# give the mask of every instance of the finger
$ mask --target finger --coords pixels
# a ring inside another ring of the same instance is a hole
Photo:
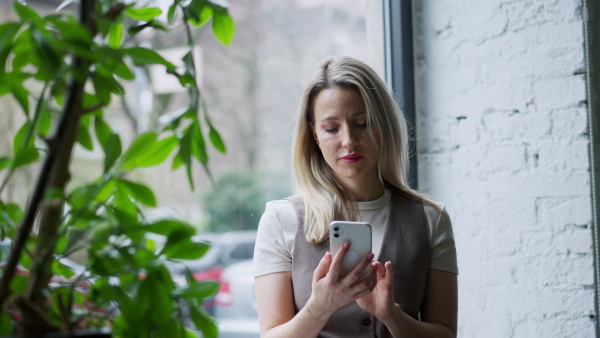
[[[366,275],[365,271],[367,271],[367,273],[371,270],[373,270],[373,257],[375,257],[376,256],[372,254],[374,253],[370,253],[366,256],[360,261],[348,275],[349,276],[348,281],[351,284],[361,279]],[[368,272],[367,269],[370,265],[371,267]]]
[[[379,262],[377,261],[374,263],[378,263],[376,265],[377,274],[377,278],[380,279],[384,279],[386,275],[386,272],[383,265]]]
[[[385,264],[385,284],[388,288],[388,290],[392,290],[393,280],[393,274],[392,265],[390,261],[387,261]]]
[[[324,256],[323,256],[313,274],[313,284],[319,281],[319,280],[327,275],[327,272],[331,264],[331,254],[327,251]]]
[[[331,263],[330,272],[336,279],[340,277],[339,276],[344,258],[350,247],[350,243],[348,242],[344,242],[337,251],[334,255]]]
[[[357,281],[362,279],[365,275],[365,272],[369,266],[371,266],[374,255],[373,253],[369,253],[347,274],[349,275],[344,278],[346,285],[351,285]]]
[[[362,292],[365,289],[372,290],[376,286],[377,282],[377,270],[378,270],[376,265],[381,265],[377,262],[373,262],[368,272],[364,277],[353,284],[350,288],[350,290],[353,294]]]
[[[357,271],[359,273],[363,274],[363,273],[366,269],[368,266],[372,266],[374,255],[373,253],[369,253],[369,254],[365,256],[353,270],[353,271]]]
[[[366,278],[365,277],[365,281],[368,281],[368,284],[364,285],[363,284],[363,288],[357,289],[354,295],[354,298],[357,299],[365,296],[369,294],[374,290],[377,285],[377,280],[373,275],[370,279]],[[376,271],[376,267],[373,267],[372,271]]]

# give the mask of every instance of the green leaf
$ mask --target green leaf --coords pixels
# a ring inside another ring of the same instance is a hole
[[[77,141],[86,149],[90,151],[94,150],[93,149],[93,142],[89,133],[88,129],[81,125],[78,131]]]
[[[232,18],[227,12],[223,12],[215,11],[213,17],[213,21],[212,26],[213,32],[218,40],[225,45],[229,45],[233,38],[235,30],[235,24]]]
[[[187,52],[182,59],[183,60],[186,67],[186,71],[191,77],[195,79],[196,77],[196,73],[194,59],[192,51]]]
[[[167,61],[161,56],[156,52],[146,48],[138,47],[131,48],[125,49],[120,50],[125,54],[131,57],[135,65],[156,64],[162,64],[172,69],[176,68],[173,64]]]
[[[102,187],[94,199],[95,202],[103,204],[113,195],[114,190],[116,186],[116,181],[111,179],[106,182]]]
[[[123,24],[121,23],[113,23],[111,26],[108,38],[108,45],[111,47],[116,49],[120,47],[122,43],[123,35]]]
[[[55,253],[57,254],[61,254],[64,252],[68,245],[68,237],[66,236],[60,236],[57,241],[55,249]],[[65,274],[60,274],[68,278],[70,278],[70,276]]]
[[[152,262],[156,259],[156,257],[154,253],[147,250],[138,249],[133,256],[137,264],[136,266],[142,268],[142,267],[146,267]]]
[[[161,12],[163,11],[158,8],[135,8],[129,7],[125,9],[125,14],[127,15],[134,20],[147,21],[151,20],[163,13]]]
[[[192,237],[195,233],[195,229],[191,226],[182,222],[175,220],[163,220],[144,226],[144,228],[146,231],[169,237],[175,233],[181,236],[188,238]]]
[[[117,160],[121,154],[122,150],[121,141],[119,135],[115,134],[111,134],[108,138],[106,144],[105,155],[104,172],[107,173]]]
[[[199,303],[203,303],[204,299],[213,295],[218,291],[219,287],[219,283],[215,281],[206,280],[206,281],[195,282],[191,285],[185,288],[181,289],[177,289],[173,290],[172,295],[176,297],[193,298],[197,299]]]
[[[13,161],[12,158],[8,157],[0,157],[0,171],[11,166]]]
[[[135,168],[140,160],[145,158],[151,153],[155,150],[157,137],[156,133],[152,132],[146,132],[139,135],[138,136],[123,156],[122,161],[123,161],[122,168],[128,170]]]
[[[137,292],[136,300],[140,314],[144,315],[153,323],[158,326],[169,326],[175,323],[172,319],[173,303],[169,293],[174,286],[169,274],[163,266],[158,269],[153,269],[149,272],[147,277],[141,284]],[[166,271],[160,271],[164,269]],[[168,336],[174,336],[172,334]]]
[[[87,93],[84,93],[84,97],[82,105],[85,110],[89,111],[90,112],[82,116],[86,117],[84,116],[90,116],[92,115],[97,116],[101,115],[102,110],[99,108],[95,108],[98,106],[102,103],[98,97],[98,96]]]
[[[218,328],[215,319],[213,318],[203,309],[201,307],[194,304],[190,304],[190,316],[196,327],[198,329],[202,331],[202,336],[206,338],[216,338],[218,335]]]
[[[33,147],[34,143],[33,138],[30,138],[27,143],[28,144],[24,144],[25,140],[26,137],[30,127],[30,122],[26,121],[16,134],[13,141],[13,150],[16,155],[22,148],[29,147]]]
[[[192,172],[191,154],[192,152],[192,129],[188,128],[184,134],[184,135],[180,142],[180,149],[179,153],[181,157],[181,159],[185,165],[189,183],[192,190],[194,190],[194,186]]]
[[[113,276],[117,274],[122,270],[126,263],[119,257],[104,256],[106,257],[98,257],[92,260],[92,263],[90,267],[91,271],[102,276]]]
[[[112,93],[121,95],[124,91],[121,85],[117,82],[112,74],[104,68],[99,67],[97,72],[91,77],[94,85],[95,91],[99,99],[104,105],[108,105],[111,99],[110,94]]]
[[[87,47],[87,49],[91,49],[92,40],[92,36],[88,28],[81,24],[75,20],[71,20],[67,21],[60,19],[56,20],[52,20],[52,24],[61,32],[64,37],[65,42],[75,42]]]
[[[53,262],[52,260],[52,271],[54,274],[63,276],[67,278],[71,277],[75,274],[73,270],[69,267],[63,264],[59,261],[58,260],[54,260]]]
[[[10,317],[8,313],[4,311],[3,311],[1,312],[0,313],[0,335],[4,335],[9,336],[13,333],[14,328],[11,317]]]
[[[199,162],[203,164],[208,164],[208,155],[206,150],[206,146],[203,135],[202,136],[199,123],[196,119],[192,125],[192,152]]]
[[[13,203],[10,203],[5,206],[5,210],[9,218],[16,224],[20,223],[22,220],[24,216],[24,212],[18,205]]]
[[[181,0],[175,0],[171,6],[169,7],[168,14],[168,23],[171,25],[173,25],[175,21],[176,16],[176,12],[179,6],[179,4]]]
[[[31,33],[32,38],[34,43],[34,49],[39,58],[43,63],[42,68],[38,67],[38,72],[35,77],[43,77],[50,81],[59,70],[62,63],[62,57],[59,52],[54,49],[42,32],[38,29],[33,29]],[[43,71],[43,75],[39,73],[41,71]]]
[[[226,148],[219,134],[216,129],[211,126],[210,127],[210,131],[209,136],[212,143],[215,148],[220,152],[224,154],[226,153]]]
[[[130,196],[134,198],[140,202],[148,206],[156,206],[156,200],[154,194],[151,189],[144,185],[126,180],[122,179],[118,182],[126,186],[130,193]]]
[[[203,256],[209,248],[211,246],[204,242],[193,242],[189,236],[189,232],[181,231],[175,231],[169,235],[167,242],[161,251],[161,255],[164,254],[170,259],[197,259]]]
[[[83,207],[89,195],[93,190],[93,185],[89,184],[89,185],[80,186],[76,188],[69,194],[68,199],[70,205],[75,209]]]
[[[114,300],[118,299],[119,294],[118,287],[112,286],[109,281],[109,277],[99,277],[93,284],[90,288],[90,301],[95,302],[99,301],[100,299],[104,301]]]
[[[105,105],[107,106],[110,101],[111,97],[110,96],[111,94],[109,89],[107,85],[107,81],[102,77],[98,75],[96,75],[91,77],[95,90],[96,95],[101,102]]]
[[[125,80],[133,80],[135,77],[134,73],[133,73],[127,65],[120,59],[117,62],[117,66],[113,68],[114,74]]]
[[[38,150],[35,148],[31,147],[27,147],[27,148],[20,149],[18,153],[16,155],[13,164],[13,169],[17,169],[19,167],[26,165],[35,161],[39,156]]]
[[[12,46],[14,38],[21,26],[21,23],[12,22],[6,24],[0,25],[0,76],[3,76],[5,73],[5,64]]]
[[[165,246],[161,252],[163,254],[170,259],[177,259],[192,260],[197,259],[201,257],[205,254],[209,247],[209,245],[205,243],[195,243],[189,240],[182,240],[178,241],[168,241]]]
[[[21,83],[12,82],[10,86],[11,92],[20,105],[27,116],[29,115],[29,110],[28,93],[21,84]]]
[[[206,1],[192,1],[192,3],[185,8],[185,14],[188,19],[189,23],[195,26],[201,26],[207,23],[209,19],[213,16],[213,9],[208,5]]]
[[[181,151],[180,151],[174,156],[172,164],[172,170],[178,169],[182,164],[183,166],[183,160],[181,156]]]
[[[110,128],[106,122],[100,117],[95,117],[94,123],[94,127],[96,135],[97,138],[101,146],[104,150],[106,153],[107,148],[107,144],[108,140],[112,133],[111,129]]]
[[[49,131],[51,127],[52,121],[52,117],[49,111],[45,109],[44,109],[40,111],[40,114],[36,123],[35,129],[36,133],[43,137],[45,137]]]
[[[0,25],[0,51],[10,47],[14,38],[14,37],[20,28],[22,23],[16,22],[10,22],[5,24]]]
[[[76,41],[71,41],[67,40],[65,41],[61,41],[61,44],[76,55],[82,58],[93,62],[97,62],[99,60],[99,56],[96,52],[93,47],[88,44]]]
[[[114,202],[117,208],[129,216],[133,219],[137,219],[137,209],[135,205],[131,200],[128,195],[126,189],[123,185],[117,184],[114,196]],[[126,225],[130,222],[128,221],[123,225]]]
[[[186,72],[184,75],[176,74],[175,75],[178,79],[182,87],[189,87],[190,85],[195,86],[196,84],[196,79]]]
[[[23,293],[27,288],[28,281],[28,277],[20,275],[15,275],[10,283],[11,287],[10,286],[11,292],[18,294]],[[26,253],[25,255],[21,255],[23,256],[27,256]]]
[[[131,213],[118,208],[113,208],[111,209],[110,209],[116,218],[117,221],[119,225],[129,228],[134,228],[139,226],[139,224],[137,220],[137,208],[135,212],[136,213]],[[118,186],[116,190],[117,193],[118,191]],[[131,203],[134,207],[133,203]]]
[[[149,153],[145,158],[140,158],[136,165],[139,167],[147,167],[156,165],[164,162],[167,158],[172,152],[177,145],[179,141],[175,135],[172,135],[157,142],[153,152]]]
[[[19,3],[20,2],[14,2],[14,6],[15,10],[21,19],[23,21],[27,21],[34,22],[40,20],[41,20],[41,18],[35,11],[28,7]]]

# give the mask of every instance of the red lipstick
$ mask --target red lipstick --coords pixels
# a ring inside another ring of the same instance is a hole
[[[341,160],[346,163],[356,163],[360,161],[364,156],[357,154],[349,154],[342,157]]]

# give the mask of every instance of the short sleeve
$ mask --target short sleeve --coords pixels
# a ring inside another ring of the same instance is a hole
[[[439,209],[429,205],[424,207],[428,223],[428,231],[430,246],[430,263],[429,268],[449,272],[454,274],[458,274],[457,258],[455,242],[450,218],[444,206],[440,203]]]
[[[264,213],[261,218],[258,228],[253,261],[253,275],[256,277],[272,273],[287,271],[291,271],[292,267],[292,260],[291,249],[288,237],[291,236],[284,234],[284,228],[289,228],[289,222],[295,220],[295,212],[290,202],[281,200],[277,201],[268,202]]]

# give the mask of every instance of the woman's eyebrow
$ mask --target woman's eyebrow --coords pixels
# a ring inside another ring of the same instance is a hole
[[[335,116],[329,116],[322,118],[321,121],[328,121],[335,120],[339,120],[339,117]],[[359,111],[352,114],[351,117],[357,117],[362,115],[366,115],[366,112],[360,111]]]

